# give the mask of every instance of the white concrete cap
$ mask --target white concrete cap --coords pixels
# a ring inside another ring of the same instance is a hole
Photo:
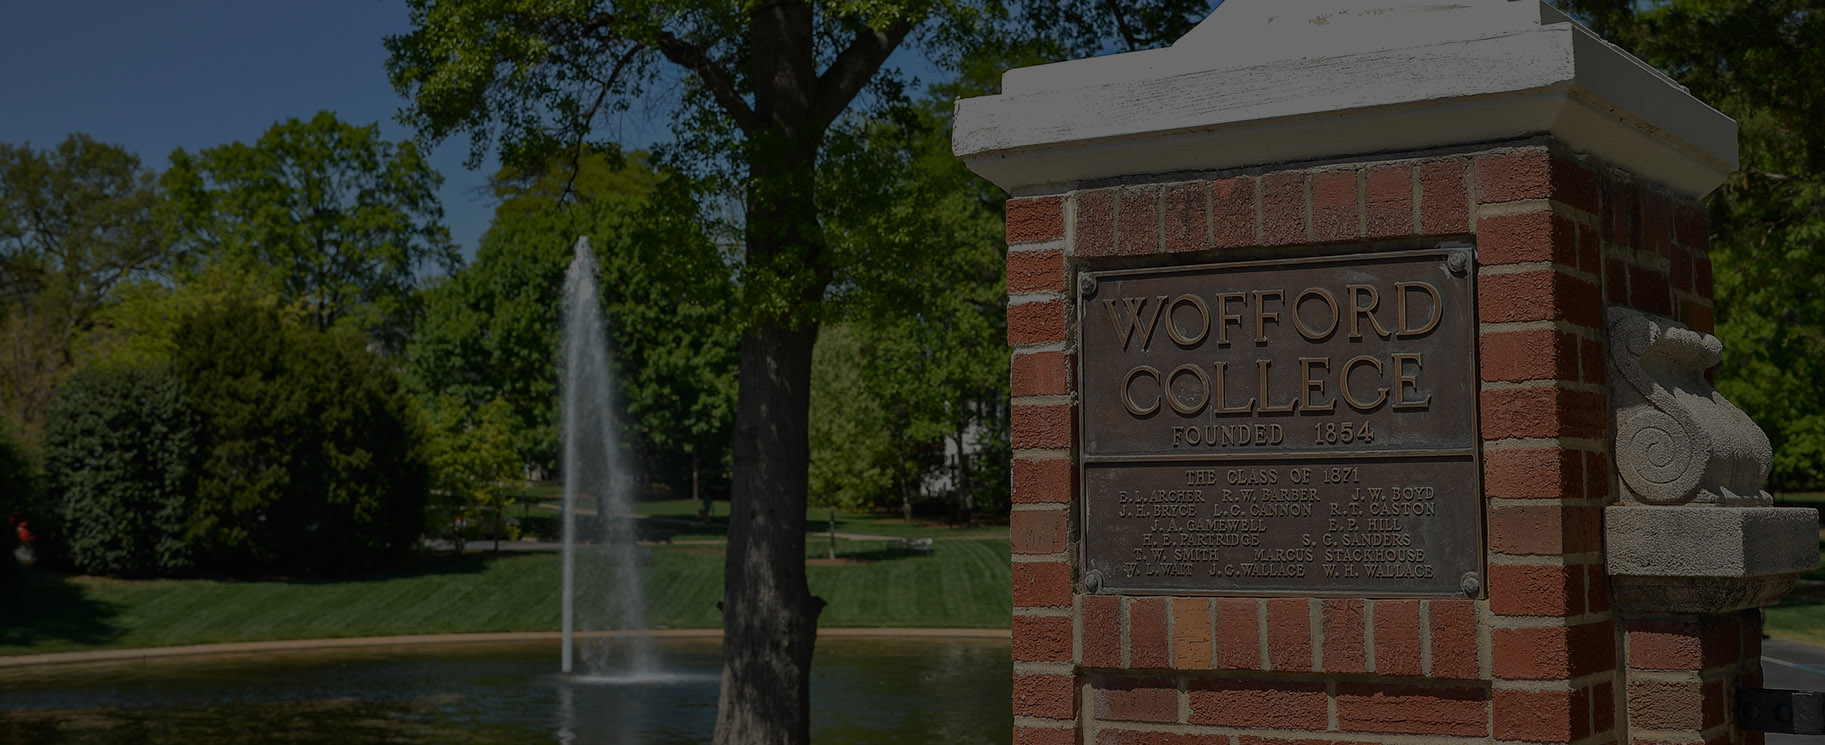
[[[1736,124],[1645,64],[1609,44],[1539,0],[1225,0],[1212,15],[1170,47],[1011,70],[1004,74],[1002,94],[957,101],[953,148],[974,171],[1015,194],[1060,190],[1082,181],[1140,174],[1237,168],[1494,142],[1544,134],[1680,192],[1699,197],[1718,185],[1737,165]]]

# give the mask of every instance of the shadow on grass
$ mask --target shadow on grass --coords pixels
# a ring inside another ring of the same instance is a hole
[[[61,575],[33,567],[22,567],[18,573],[7,578],[0,587],[0,647],[29,647],[60,643],[83,645],[101,645],[116,639],[124,630],[114,622],[121,610],[116,604],[91,599],[84,589]]]

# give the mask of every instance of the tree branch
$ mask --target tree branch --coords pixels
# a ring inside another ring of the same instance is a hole
[[[736,90],[730,77],[722,67],[709,57],[704,48],[677,38],[669,32],[663,32],[655,46],[667,59],[692,71],[709,89],[715,99],[745,133],[753,134],[761,125],[752,109]]]
[[[917,24],[903,20],[895,22],[884,30],[862,29],[819,78],[812,113],[815,121],[819,127],[827,126],[839,116],[873,77],[880,67]]]

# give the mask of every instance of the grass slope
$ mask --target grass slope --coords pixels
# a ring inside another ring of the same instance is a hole
[[[554,551],[520,554],[472,554],[428,560],[400,571],[363,579],[327,582],[176,580],[113,580],[28,570],[18,583],[0,586],[0,655],[260,640],[496,631],[556,631],[559,627],[559,557]],[[892,553],[884,543],[840,542],[841,555],[877,560],[839,566],[811,566],[808,571],[812,590],[830,602],[820,622],[825,626],[1006,627],[1009,619],[1009,544],[1004,540],[938,541],[929,556]],[[659,628],[716,628],[722,623],[715,605],[720,596],[723,558],[718,547],[662,546],[652,549],[647,578],[650,623]]]

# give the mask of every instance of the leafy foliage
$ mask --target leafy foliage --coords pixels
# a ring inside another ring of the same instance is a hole
[[[185,318],[177,331],[176,369],[203,418],[203,455],[190,534],[200,562],[212,570],[231,573],[280,572],[339,573],[381,565],[408,553],[423,526],[429,479],[423,422],[387,361],[372,352],[362,335],[346,328],[320,332],[288,322],[278,310],[237,299]]]
[[[474,262],[425,292],[426,315],[408,349],[407,369],[414,388],[424,400],[451,395],[473,408],[498,397],[512,409],[514,448],[527,463],[556,466],[559,311],[566,269],[576,236],[589,236],[601,267],[602,297],[631,426],[649,473],[678,482],[688,480],[691,456],[719,465],[726,448],[733,403],[734,333],[725,320],[730,289],[722,258],[693,219],[691,207],[676,208],[688,185],[651,169],[642,153],[620,158],[615,152],[589,151],[577,160],[555,159],[535,170],[506,169],[496,181],[501,204]]]
[[[41,477],[33,457],[5,423],[0,420],[0,515],[4,520],[4,532],[0,534],[0,581],[6,580],[16,566],[12,558],[13,552],[19,545],[19,528],[23,522],[27,532],[42,529],[44,522],[40,516],[50,512],[42,506],[40,492]]]
[[[453,269],[460,259],[444,226],[436,191],[443,180],[411,142],[393,144],[379,137],[378,125],[354,126],[325,111],[307,120],[291,119],[275,124],[253,145],[236,142],[192,154],[177,149],[161,182],[170,197],[165,212],[176,240],[199,255],[266,278],[285,300],[305,302],[318,329],[326,329],[339,319],[352,316],[391,345],[397,345],[412,312],[413,291],[419,271],[429,266]]]
[[[1818,0],[1679,0],[1639,3],[1618,0],[1577,0],[1560,3],[1615,42],[1663,70],[1689,88],[1694,95],[1739,121],[1741,167],[1710,197],[1712,257],[1716,270],[1717,333],[1725,345],[1724,358],[1717,371],[1718,387],[1761,425],[1775,445],[1774,485],[1778,490],[1825,486],[1825,81],[1825,3]]]
[[[152,214],[158,198],[154,177],[131,152],[75,133],[51,150],[0,143],[0,414],[26,437],[35,439],[60,382],[75,369],[74,344],[119,283],[155,273],[166,265],[168,256]]]
[[[56,506],[55,532],[46,531],[74,567],[86,573],[120,576],[173,575],[187,570],[193,562],[186,537],[197,473],[199,419],[186,398],[179,380],[167,370],[156,366],[84,369],[63,386],[50,412],[47,430],[46,456],[50,495]]]
[[[497,537],[504,531],[504,517],[510,502],[510,488],[520,477],[521,463],[512,447],[511,432],[511,407],[503,400],[498,398],[472,409],[456,396],[444,396],[429,411],[430,427],[427,445],[433,500],[449,516],[463,515],[467,520],[479,520],[489,524]],[[462,531],[452,531],[459,553],[463,538]]]

